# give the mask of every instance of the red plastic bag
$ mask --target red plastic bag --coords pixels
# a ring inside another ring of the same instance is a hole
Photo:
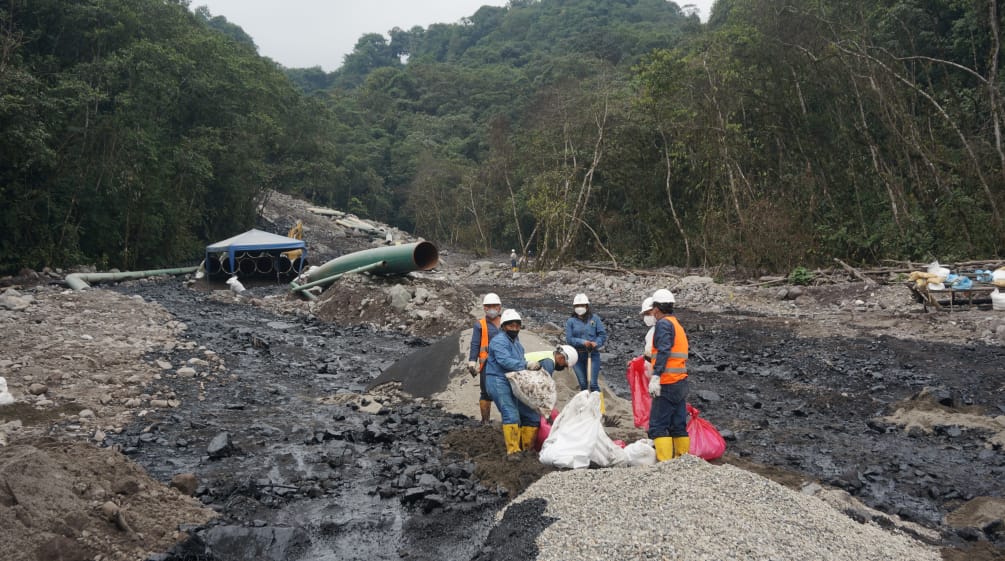
[[[724,453],[726,446],[724,439],[718,431],[711,423],[700,417],[700,412],[688,403],[686,406],[690,419],[687,423],[686,427],[690,440],[689,453],[709,461],[720,458]]]
[[[626,374],[627,379],[630,390],[634,422],[635,427],[644,429],[648,429],[651,407],[652,398],[648,391],[648,379],[645,372],[645,361],[644,357],[640,356],[632,360],[629,364]]]
[[[539,429],[534,446],[535,451],[540,451],[544,442],[550,434],[551,429],[551,425],[548,420],[544,416],[540,416]],[[550,417],[553,421],[558,415],[558,409],[553,409]]]

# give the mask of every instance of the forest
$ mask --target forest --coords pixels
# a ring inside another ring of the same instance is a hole
[[[485,6],[460,22],[362,35],[339,69],[286,68],[259,54],[253,38],[223,16],[181,0],[9,0],[0,9],[0,271],[87,264],[124,269],[182,265],[198,260],[204,245],[253,226],[263,194],[273,189],[410,230],[433,241],[486,254],[499,251],[533,252],[541,268],[585,259],[623,266],[735,267],[753,271],[784,272],[841,258],[853,262],[1001,257],[1005,248],[1005,114],[1000,67],[1002,13],[997,0],[899,0],[800,2],[789,0],[717,0],[707,22],[665,0],[512,0],[504,7]]]

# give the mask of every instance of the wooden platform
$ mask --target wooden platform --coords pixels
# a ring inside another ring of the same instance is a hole
[[[948,288],[944,290],[932,291],[925,289],[918,289],[914,282],[905,283],[916,301],[923,304],[926,312],[930,306],[938,310],[947,308],[951,312],[955,309],[969,309],[976,305],[991,304],[990,294],[997,288],[992,284],[976,283],[969,289],[956,289]]]

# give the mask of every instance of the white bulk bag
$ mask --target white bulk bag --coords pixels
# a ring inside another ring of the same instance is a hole
[[[566,405],[552,426],[550,434],[543,444],[539,459],[544,464],[564,468],[578,469],[588,467],[591,462],[601,467],[609,467],[627,462],[627,456],[623,450],[612,442],[603,429],[600,408],[600,393],[583,390],[575,395]]]

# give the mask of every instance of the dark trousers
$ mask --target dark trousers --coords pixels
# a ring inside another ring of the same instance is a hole
[[[479,400],[482,401],[490,401],[491,399],[487,391],[486,386],[486,376],[484,372],[484,368],[482,368],[479,374],[480,395]]]
[[[688,394],[688,379],[685,378],[675,383],[661,385],[660,395],[653,398],[651,408],[648,435],[650,439],[665,437],[688,437],[686,428],[687,418],[686,402]]]

